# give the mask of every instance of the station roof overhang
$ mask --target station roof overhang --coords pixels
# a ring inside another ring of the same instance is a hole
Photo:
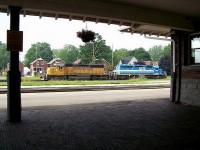
[[[156,26],[152,25],[144,24],[137,24],[139,23],[135,24],[129,27],[124,27],[118,30],[121,32],[129,33],[133,34],[137,33],[141,35],[146,35],[150,36],[152,35],[156,36],[160,37],[158,36],[170,37],[173,33],[174,35],[174,31],[171,30],[171,28],[163,27]]]
[[[170,36],[172,29],[182,30],[190,32],[195,32],[200,31],[200,6],[198,0],[182,1],[184,0],[172,0],[164,1],[160,0],[159,2],[154,0],[94,0],[32,0],[0,0],[0,12],[10,13],[9,6],[18,6],[22,7],[21,14],[25,16],[30,15],[39,16],[41,19],[43,16],[50,17],[54,17],[55,19],[62,18],[71,20],[75,20],[90,21],[98,23],[98,22],[110,24],[116,24],[120,26],[128,26],[119,30],[122,32],[126,32],[154,35],[166,36]]]

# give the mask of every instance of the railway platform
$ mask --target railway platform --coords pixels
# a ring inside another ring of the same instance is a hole
[[[63,92],[80,91],[87,91],[104,90],[114,90],[121,89],[119,90],[125,89],[123,90],[130,89],[144,89],[161,88],[170,88],[170,81],[165,81],[167,82],[148,84],[113,84],[95,85],[62,85],[44,86],[21,86],[21,92],[24,93],[30,93],[47,92]],[[7,92],[7,87],[5,86],[0,86],[0,94],[6,94]]]
[[[200,108],[197,107],[170,103],[168,98],[163,99],[146,99],[118,102],[92,104],[76,105],[41,107],[35,107],[22,110],[23,121],[20,123],[10,123],[6,121],[6,111],[2,109],[0,112],[0,149],[3,150],[66,150],[147,150],[145,149],[152,150],[158,149],[169,150],[195,150],[200,149],[199,138],[200,140]]]

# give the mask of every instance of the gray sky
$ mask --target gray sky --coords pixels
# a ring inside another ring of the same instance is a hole
[[[31,46],[31,44],[38,42],[46,42],[50,44],[52,49],[57,49],[62,48],[66,44],[71,44],[77,47],[84,44],[81,39],[76,36],[76,32],[83,30],[81,29],[86,29],[86,22],[78,21],[74,20],[70,21],[67,19],[61,19],[55,20],[55,18],[50,18],[44,17],[40,18],[35,16],[25,16],[27,17],[20,16],[20,30],[23,31],[23,52],[20,52],[20,59],[23,60],[24,55]],[[138,34],[120,33],[118,30],[124,26],[111,25],[100,23],[97,24],[92,22],[87,22],[87,29],[98,33],[102,36],[105,41],[106,39],[106,44],[110,46],[115,50],[116,49],[125,48],[130,50],[141,47],[145,48],[147,50],[155,45],[166,45],[171,42],[155,40],[146,39],[142,36]],[[7,34],[6,34],[10,27],[10,17],[5,13],[0,13],[0,41],[6,43]]]

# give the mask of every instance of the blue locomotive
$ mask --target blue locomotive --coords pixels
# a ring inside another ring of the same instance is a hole
[[[165,78],[166,76],[165,72],[157,66],[143,65],[134,65],[124,64],[120,64],[116,66],[115,70],[114,70],[112,75],[112,79],[119,79],[124,80],[122,79],[137,78],[139,77],[144,78],[150,78],[154,79]]]

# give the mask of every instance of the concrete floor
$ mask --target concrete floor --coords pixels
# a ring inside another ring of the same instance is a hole
[[[150,99],[146,100],[136,100],[130,101],[90,104],[41,107],[24,108],[22,112],[22,123],[13,124],[6,121],[6,109],[0,109],[0,150],[71,150],[114,150],[155,149],[172,149],[191,150],[200,149],[200,107],[187,106],[178,104],[174,104],[169,101],[169,99]]]

